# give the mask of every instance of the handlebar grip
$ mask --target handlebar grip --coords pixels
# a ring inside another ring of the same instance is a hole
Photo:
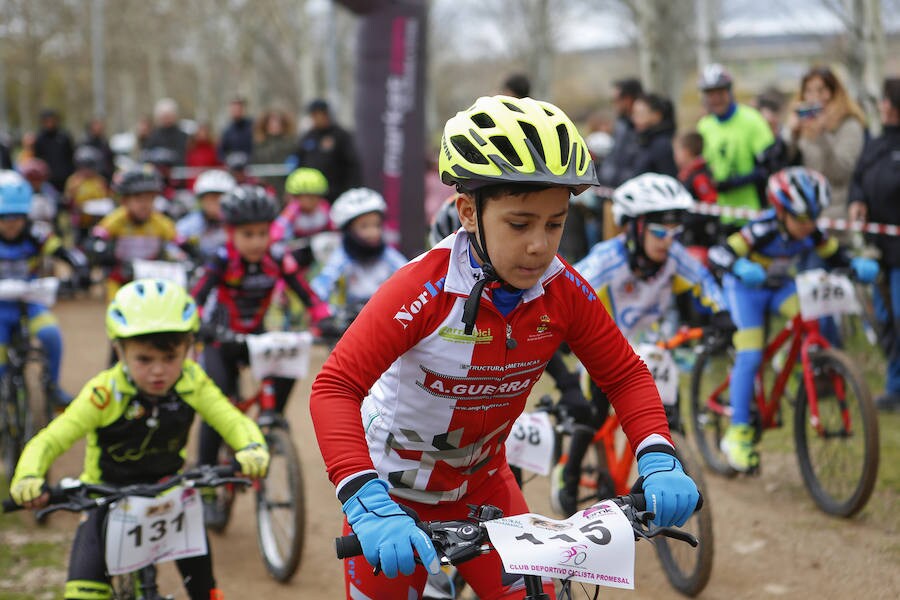
[[[2,501],[2,512],[6,513],[24,510],[24,507],[15,503],[11,498],[7,498]]]
[[[338,559],[344,559],[362,555],[362,550],[361,545],[357,536],[353,534],[350,534],[345,536],[335,538],[335,545],[336,555]]]

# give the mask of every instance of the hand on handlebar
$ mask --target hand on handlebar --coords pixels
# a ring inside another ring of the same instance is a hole
[[[48,504],[49,500],[49,494],[46,490],[46,483],[44,477],[32,476],[25,476],[14,482],[10,490],[10,494],[15,503],[29,509],[37,509],[42,508]]]
[[[242,473],[253,479],[265,477],[268,468],[270,457],[268,450],[262,444],[252,444],[240,450],[235,453],[235,459],[240,465]]]
[[[735,262],[732,268],[733,273],[737,277],[746,285],[750,287],[759,287],[766,281],[766,271],[760,264],[743,257],[739,257]]]
[[[643,480],[643,488],[648,510],[654,513],[655,517],[651,522],[655,525],[665,527],[683,525],[695,510],[700,497],[696,484],[684,471],[680,461],[673,455],[663,452],[650,451],[642,454],[638,459],[638,471]]]
[[[375,567],[380,567],[387,577],[392,578],[400,574],[411,575],[415,568],[414,550],[418,553],[421,563],[434,575],[439,571],[439,562],[436,551],[430,539],[388,494],[388,485],[384,480],[374,479],[364,484],[343,506],[343,510],[351,527],[359,540],[365,559]]]
[[[856,278],[862,283],[873,283],[879,272],[879,266],[876,260],[864,257],[855,257],[851,259],[851,267]]]

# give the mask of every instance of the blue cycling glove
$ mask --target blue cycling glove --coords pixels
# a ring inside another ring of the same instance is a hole
[[[388,483],[379,479],[373,479],[365,484],[343,504],[343,510],[351,527],[359,540],[365,559],[373,566],[379,566],[388,578],[397,577],[398,571],[405,575],[411,575],[415,568],[414,548],[417,552],[423,565],[434,575],[439,571],[439,563],[436,551],[430,539],[388,494]]]
[[[766,278],[766,271],[761,265],[746,258],[740,256],[735,262],[732,268],[733,273],[746,285],[752,287],[758,287],[762,285]]]
[[[658,526],[682,526],[693,513],[699,499],[699,493],[695,483],[684,471],[680,461],[669,453],[651,451],[643,454],[638,460],[638,473],[644,478],[643,487],[648,511],[656,513],[652,523]]]
[[[878,275],[879,269],[877,261],[864,257],[855,257],[851,259],[851,266],[858,280],[863,283],[872,283]]]

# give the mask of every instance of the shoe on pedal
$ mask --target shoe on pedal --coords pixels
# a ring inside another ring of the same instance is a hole
[[[759,468],[759,455],[753,445],[754,429],[749,425],[731,425],[726,432],[720,443],[720,449],[725,455],[730,466],[737,471],[746,473],[754,471]]]
[[[550,501],[552,510],[556,513],[567,518],[578,511],[576,494],[572,493],[567,490],[563,477],[564,464],[557,464],[553,469],[551,473],[551,480]]]

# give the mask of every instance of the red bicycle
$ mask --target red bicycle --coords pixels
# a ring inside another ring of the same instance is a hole
[[[818,507],[829,514],[848,518],[863,508],[871,495],[876,479],[879,460],[879,436],[877,414],[868,388],[855,365],[847,355],[831,346],[821,334],[817,319],[805,320],[799,315],[786,323],[764,350],[762,364],[755,377],[754,402],[751,406],[751,420],[758,441],[765,430],[782,426],[782,400],[798,360],[802,372],[795,398],[788,406],[793,412],[793,433],[797,458],[805,486]],[[729,398],[730,376],[736,355],[728,340],[707,340],[698,353],[691,379],[691,401],[693,429],[698,447],[707,465],[717,473],[730,477],[736,474],[720,450],[720,441],[730,423],[731,409]],[[783,347],[788,348],[782,365],[775,358]]]

